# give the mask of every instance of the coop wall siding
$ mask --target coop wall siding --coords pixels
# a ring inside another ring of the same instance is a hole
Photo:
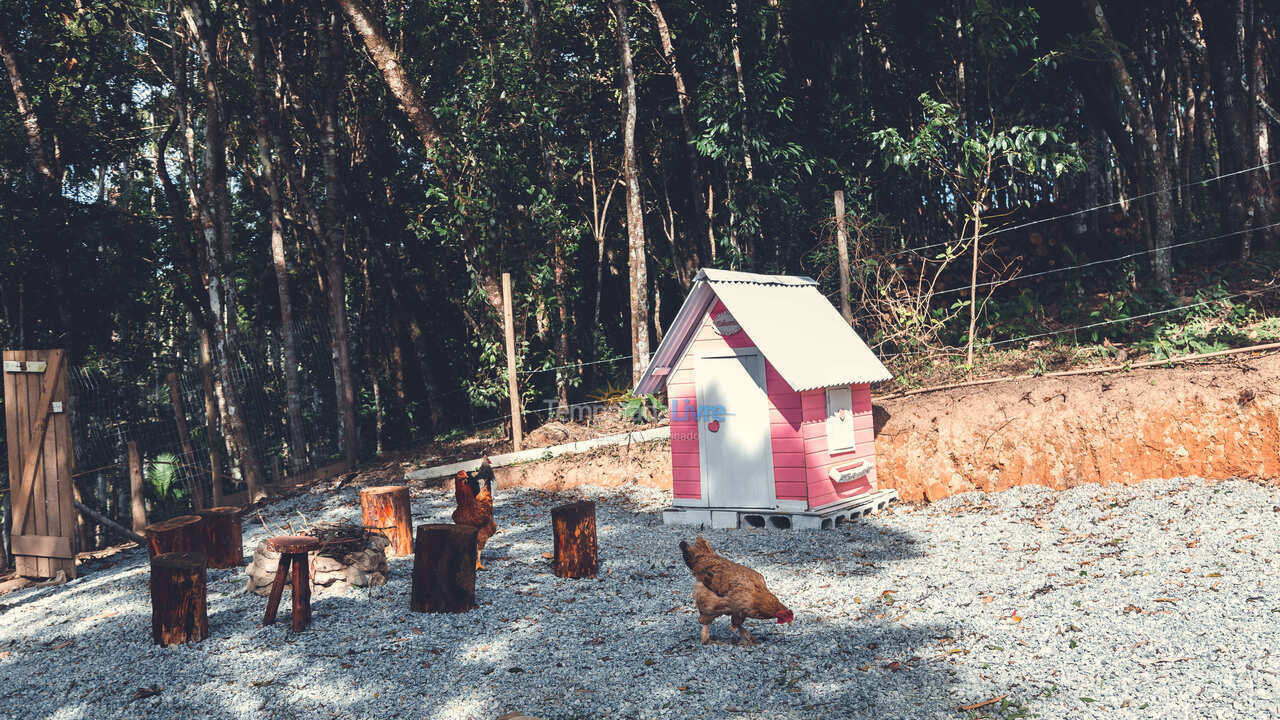
[[[855,449],[833,455],[829,453],[826,435],[826,395],[823,389],[801,392],[803,413],[800,432],[805,452],[806,486],[810,509],[816,509],[873,490],[876,486],[874,468],[863,478],[847,483],[833,483],[828,474],[833,467],[848,465],[860,461],[874,464],[874,435],[869,384],[850,385],[854,415]]]
[[[668,404],[673,416],[681,418],[671,422],[671,448],[674,497],[683,500],[699,500],[703,498],[697,433],[701,430],[697,420],[695,363],[697,357],[742,348],[754,348],[755,344],[744,330],[727,337],[716,334],[711,318],[726,309],[718,300],[704,317],[684,357],[671,374],[667,384]],[[765,357],[765,384],[769,403],[770,435],[774,461],[775,494],[778,500],[804,501],[808,499],[810,483],[807,474],[806,441],[801,433],[805,412],[801,393],[792,389]]]

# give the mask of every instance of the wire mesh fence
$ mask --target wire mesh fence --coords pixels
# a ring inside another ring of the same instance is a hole
[[[218,428],[216,403],[212,427],[206,409],[217,399],[215,386],[206,387],[205,376],[197,357],[139,366],[134,358],[105,358],[68,369],[69,408],[75,458],[73,479],[80,501],[127,527],[130,523],[130,445],[135,445],[150,523],[212,505],[220,498],[233,498],[246,488],[233,475]],[[278,334],[268,333],[243,342],[228,371],[240,394],[236,410],[248,425],[248,450],[256,455],[267,484],[287,484],[290,476],[323,467],[340,458],[329,334],[325,325],[317,322],[300,322],[293,327],[298,348],[303,447],[290,447],[283,360]],[[100,547],[112,541],[109,531],[89,525],[82,540],[86,548]],[[0,446],[0,478],[7,478],[7,460]]]

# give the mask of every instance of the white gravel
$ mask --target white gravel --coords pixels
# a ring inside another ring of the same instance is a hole
[[[460,616],[409,613],[409,558],[393,560],[389,586],[314,597],[314,624],[303,634],[289,633],[285,600],[280,624],[260,627],[265,599],[244,593],[242,571],[209,571],[210,639],[196,645],[163,649],[150,644],[147,568],[142,550],[131,551],[64,587],[32,589],[0,597],[0,717],[474,718],[490,719],[517,709],[540,717],[1195,718],[1280,717],[1280,490],[1242,481],[1161,480],[1130,487],[1085,486],[1057,494],[1038,487],[960,496],[923,509],[898,508],[832,531],[706,531],[713,547],[760,570],[797,616],[793,626],[749,622],[760,646],[736,647],[722,618],[713,629],[719,645],[699,646],[688,575],[676,545],[687,533],[659,525],[662,492],[586,491],[597,500],[602,577],[578,581],[554,578],[542,553],[550,550],[549,508],[570,498],[509,489],[498,492],[498,526],[477,583],[480,608]],[[356,490],[301,496],[271,507],[267,521],[359,519]],[[414,522],[448,521],[452,492],[415,490]],[[247,549],[266,534],[257,519],[245,519]],[[1006,700],[966,714],[955,709],[998,696]],[[133,700],[138,689],[153,686],[160,694]]]

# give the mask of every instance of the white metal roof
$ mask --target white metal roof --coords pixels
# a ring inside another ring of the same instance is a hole
[[[876,382],[891,379],[890,373],[826,298],[819,292],[816,280],[802,276],[766,275],[704,268],[696,277],[690,293],[651,360],[635,390],[638,395],[662,391],[669,374],[682,359],[705,314],[718,297],[759,349],[794,390],[799,391],[851,384]]]

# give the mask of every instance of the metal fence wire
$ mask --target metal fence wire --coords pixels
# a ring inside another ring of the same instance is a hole
[[[233,479],[222,443],[217,454],[211,454],[203,375],[197,359],[139,368],[133,360],[105,358],[88,365],[69,367],[69,408],[75,459],[73,477],[80,500],[127,527],[130,523],[130,476],[129,443],[137,444],[150,523],[213,504],[214,457],[218,460],[223,497],[245,490],[243,483]],[[290,447],[282,351],[277,338],[266,336],[244,341],[230,370],[241,396],[237,410],[248,426],[249,447],[259,460],[266,483],[280,483],[286,476],[319,468],[341,458],[328,331],[322,323],[300,322],[294,327],[298,348],[303,448]],[[116,540],[94,527],[84,539],[89,547],[101,547]]]

